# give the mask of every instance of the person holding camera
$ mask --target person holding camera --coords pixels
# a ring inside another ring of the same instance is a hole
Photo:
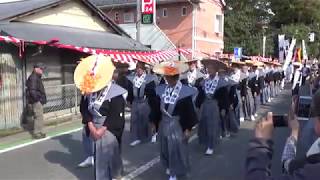
[[[273,145],[272,136],[274,128],[273,115],[269,111],[267,118],[263,118],[256,126],[255,131],[255,138],[249,142],[249,148],[246,163],[246,180],[269,180],[273,179],[278,180],[318,180],[320,177],[320,138],[315,141],[307,153],[305,158],[301,159],[296,159],[295,157],[297,145],[297,141],[299,130],[299,124],[297,120],[294,116],[294,102],[289,115],[288,125],[291,129],[291,135],[288,139],[284,149],[284,153],[282,158],[284,169],[288,170],[289,173],[276,178],[271,176],[271,163],[273,152]],[[320,136],[320,91],[317,91],[312,100],[311,110],[314,123],[314,130],[318,137]]]

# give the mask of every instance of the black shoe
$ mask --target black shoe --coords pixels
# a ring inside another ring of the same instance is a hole
[[[45,138],[46,136],[46,134],[41,132],[42,133],[40,133],[42,138]]]
[[[46,137],[46,134],[42,133],[36,133],[38,134],[34,134],[32,135],[33,139],[41,139]]]

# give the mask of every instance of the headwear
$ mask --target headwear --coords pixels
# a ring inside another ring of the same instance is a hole
[[[315,94],[313,96],[311,106],[311,113],[312,117],[320,117],[320,89],[318,90],[317,90]]]
[[[165,61],[167,62],[162,62],[158,64],[157,64],[153,67],[153,71],[158,74],[164,75],[171,76],[177,75],[185,72],[189,69],[187,64],[184,63],[179,61]]]
[[[265,66],[264,65],[264,63],[259,61],[255,61],[255,62],[254,66],[261,67]]]
[[[136,68],[138,64],[143,65],[143,66],[145,69],[150,68],[152,68],[154,64],[153,64],[148,60],[145,58],[142,57],[138,58],[132,58],[137,61],[136,66]]]
[[[113,62],[114,66],[117,68],[129,68],[129,64],[127,63],[117,62]]]
[[[250,60],[245,60],[246,65],[253,66],[254,66],[255,62],[254,64],[254,61]]]
[[[262,61],[264,64],[269,65],[274,65],[274,62],[272,61]]]
[[[264,63],[259,61],[246,60],[245,63],[251,66],[260,67],[264,66]]]
[[[273,65],[277,66],[281,66],[282,64],[278,62],[275,62],[274,60]]]
[[[232,69],[237,68],[241,68],[241,67],[246,65],[246,63],[242,61],[236,61],[232,60],[229,65],[230,65],[230,66]]]
[[[138,62],[140,62],[147,65],[153,65],[149,60],[141,56],[140,55],[138,59],[138,57],[136,58],[132,58]]]
[[[231,64],[241,65],[245,65],[246,63],[242,61],[231,61]]]
[[[107,57],[103,55],[92,55],[88,57],[83,59],[82,60],[79,64],[78,64],[74,73],[74,81],[76,85],[84,95],[85,92],[86,94],[96,92],[102,89],[107,86],[107,85],[112,79],[113,73],[115,69],[115,67],[112,62],[110,57]]]
[[[292,62],[293,66],[298,66],[299,68],[302,64],[299,62],[293,62],[293,64]]]
[[[201,61],[204,65],[209,63],[213,63],[214,64],[220,69],[227,69],[228,67],[229,66],[225,63],[221,61],[214,58],[210,58],[208,59],[204,59]]]
[[[181,61],[181,62],[186,63],[194,63],[200,60],[201,59],[197,59],[193,58],[194,59],[189,59]]]
[[[219,58],[220,61],[228,62],[232,59],[229,58]]]
[[[46,70],[46,67],[44,63],[36,63],[34,66],[34,68],[39,68],[43,70]]]

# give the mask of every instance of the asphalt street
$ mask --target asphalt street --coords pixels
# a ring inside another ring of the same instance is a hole
[[[81,131],[72,133],[67,134],[11,151],[0,154],[0,180],[68,180],[77,179],[88,180],[93,179],[93,168],[80,169],[75,166],[84,159],[81,141]],[[236,136],[229,139],[223,139],[217,147],[213,156],[205,156],[203,147],[199,147],[198,140],[195,136],[190,143],[189,148],[191,166],[191,173],[182,179],[199,180],[241,180],[244,176],[244,166],[247,148],[249,139],[252,137],[253,133],[254,122],[244,122],[239,133]],[[168,179],[158,159],[158,144],[145,143],[133,148],[129,146],[129,124],[127,123],[125,132],[123,138],[123,160],[125,167],[125,176],[127,179],[146,180],[163,180]],[[261,115],[269,111],[279,114],[287,113],[290,101],[291,94],[291,90],[284,90],[278,97],[274,98],[272,102],[265,106],[261,106],[259,113]],[[281,171],[280,159],[283,147],[287,136],[289,132],[287,128],[277,128],[274,135],[275,145],[275,153],[273,159],[272,171],[274,175],[279,175]]]

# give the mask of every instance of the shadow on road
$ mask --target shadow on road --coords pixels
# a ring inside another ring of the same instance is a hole
[[[66,148],[67,152],[57,151],[51,151],[47,152],[44,156],[49,162],[56,164],[58,164],[63,167],[71,173],[77,178],[75,179],[83,180],[87,180],[94,179],[94,175],[93,168],[77,168],[77,164],[84,159],[82,148],[82,144],[80,140],[75,140],[73,136],[69,134],[61,137],[59,137],[52,139],[58,141]]]

